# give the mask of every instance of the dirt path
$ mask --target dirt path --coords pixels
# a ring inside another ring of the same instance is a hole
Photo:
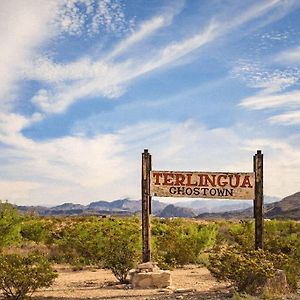
[[[34,295],[34,299],[62,299],[66,300],[85,299],[149,299],[228,299],[230,295],[225,285],[215,281],[206,268],[192,266],[185,268],[171,271],[173,283],[171,289],[156,289],[136,290],[130,289],[128,285],[117,284],[116,280],[110,271],[101,269],[77,271],[75,272],[68,268],[59,267],[59,276],[51,288],[38,291]]]

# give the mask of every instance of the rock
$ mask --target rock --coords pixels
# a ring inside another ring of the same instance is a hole
[[[267,280],[267,282],[265,286],[264,287],[264,291],[268,293],[275,294],[284,294],[288,292],[288,285],[285,273],[283,270],[276,270],[275,276]]]
[[[145,262],[147,263],[142,263],[137,266],[137,271],[140,272],[152,272],[160,270],[158,267],[156,262]]]
[[[167,271],[161,270],[157,267],[156,263],[151,262],[147,263],[139,264],[136,270],[130,270],[129,275],[129,280],[131,283],[133,288],[140,288],[144,289],[149,288],[165,288],[171,285],[171,275],[170,271]]]
[[[133,288],[152,288],[152,282],[151,273],[134,273],[132,277],[132,284]]]
[[[177,289],[173,292],[178,293],[184,293],[195,292],[196,290],[192,288],[181,288]]]

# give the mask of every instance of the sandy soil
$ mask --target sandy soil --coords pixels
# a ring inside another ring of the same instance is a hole
[[[124,285],[118,284],[115,278],[110,271],[101,269],[92,269],[73,272],[70,268],[58,266],[59,276],[51,288],[38,291],[33,295],[35,300],[42,299],[62,299],[66,300],[85,299],[149,299],[230,299],[231,297],[228,287],[224,284],[219,283],[212,277],[207,269],[203,267],[190,266],[185,268],[173,270],[171,273],[173,283],[170,289],[143,289],[134,290],[130,288],[130,285]]]

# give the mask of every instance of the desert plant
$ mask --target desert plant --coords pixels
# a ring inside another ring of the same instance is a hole
[[[85,219],[79,218],[81,219],[62,218],[63,222],[55,222],[52,230],[48,233],[48,237],[46,243],[50,250],[50,256],[55,262],[62,263],[69,263],[79,268],[85,265],[95,264],[99,264],[99,262],[102,258],[103,238],[102,222],[101,219],[86,217]]]
[[[210,271],[217,279],[231,282],[234,287],[236,287],[239,292],[244,292],[252,295],[257,293],[265,284],[268,278],[272,278],[275,274],[276,270],[272,261],[279,260],[283,260],[285,257],[278,257],[281,255],[272,254],[262,250],[249,250],[242,252],[240,248],[239,249],[231,246],[226,246],[216,250],[215,253],[212,253],[209,258],[210,263],[208,267]]]
[[[125,282],[130,269],[134,268],[136,264],[140,259],[141,254],[140,223],[137,219],[118,219],[114,220],[108,220],[108,221],[104,229],[104,233],[105,238],[103,250],[103,261],[106,268],[110,269],[117,279],[121,282]]]
[[[273,254],[281,259],[276,259],[272,262],[275,268],[284,270],[287,278],[288,283],[291,289],[295,290],[297,289],[300,276],[300,224],[293,221],[284,221],[273,220],[265,222],[264,239],[264,248],[267,253]],[[222,227],[222,236],[218,238],[219,245],[226,243],[229,244],[238,249],[239,252],[245,252],[252,250],[254,246],[254,225],[253,221],[241,221],[238,223],[225,223]]]
[[[195,222],[177,219],[173,220],[158,220],[153,224],[152,233],[154,242],[153,249],[155,259],[158,260],[159,265],[164,268],[169,267],[181,266],[185,264],[199,262],[200,254],[206,249],[214,245],[217,232],[217,228],[214,224],[206,225],[202,225]]]
[[[12,205],[7,202],[3,203],[0,200],[0,247],[8,246],[14,244],[18,243],[21,239],[20,230],[21,218],[22,220],[21,216],[17,210]]]
[[[0,288],[3,294],[6,299],[18,300],[25,299],[31,296],[33,292],[42,287],[49,287],[57,276],[47,259],[38,254],[32,254],[25,256],[14,254],[2,254],[0,257]]]
[[[47,234],[46,223],[41,219],[31,218],[33,219],[24,220],[21,225],[21,229],[20,231],[22,238],[31,241],[38,243],[44,242],[46,240]]]

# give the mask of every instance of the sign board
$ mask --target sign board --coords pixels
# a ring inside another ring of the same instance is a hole
[[[255,249],[263,249],[263,154],[259,149],[253,158],[253,172],[243,173],[211,172],[192,172],[170,171],[158,171],[152,170],[152,161],[151,154],[145,148],[142,154],[142,176],[141,181],[142,203],[142,233],[143,255],[143,262],[151,261],[150,236],[151,238],[150,223],[152,196],[166,197],[197,198],[237,199],[254,200],[255,236]]]
[[[253,200],[255,197],[255,173],[238,173],[216,172],[196,172],[162,171],[150,171],[150,191],[152,196],[167,197],[209,198],[226,199],[238,199]]]

